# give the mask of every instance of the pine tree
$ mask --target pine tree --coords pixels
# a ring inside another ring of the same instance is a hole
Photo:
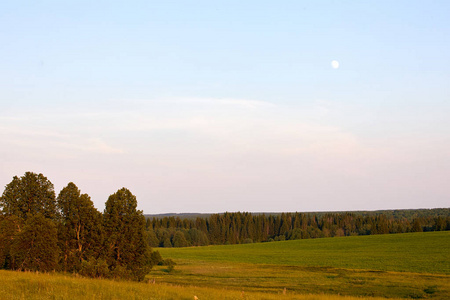
[[[188,246],[188,242],[186,240],[185,236],[181,231],[177,231],[174,235],[173,240],[173,246],[176,247],[184,247]]]
[[[143,280],[146,274],[150,271],[151,265],[151,252],[146,240],[145,231],[145,219],[141,211],[137,211],[137,201],[135,196],[126,188],[122,188],[109,197],[105,205],[104,218],[105,245],[107,249],[107,261],[110,268],[113,273],[129,276],[133,279],[138,280]]]
[[[98,258],[100,254],[100,250],[103,241],[102,222],[102,214],[96,210],[90,198],[87,194],[82,194],[74,183],[70,182],[66,187],[62,189],[57,198],[57,206],[60,213],[59,242],[62,253],[62,262],[65,271],[71,271],[79,269],[83,260],[91,258]]]
[[[148,229],[146,232],[146,238],[147,242],[150,247],[158,247],[160,243],[153,229]]]

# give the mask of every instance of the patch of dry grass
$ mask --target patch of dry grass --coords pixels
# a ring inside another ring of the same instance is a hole
[[[317,300],[356,300],[360,298],[331,295],[306,295],[296,294],[291,291],[281,289],[276,293],[269,293],[250,291],[243,289],[237,289],[187,286],[173,285],[160,283],[150,284],[143,283],[82,278],[59,274],[39,274],[0,270],[0,291],[1,299],[6,300],[20,299],[33,300],[62,299],[66,300],[77,299],[109,299],[149,299],[153,300],[160,299],[188,300],[219,299],[229,300],[236,299],[258,300],[263,299],[271,300],[280,299]],[[380,300],[384,298],[372,298],[376,300]]]

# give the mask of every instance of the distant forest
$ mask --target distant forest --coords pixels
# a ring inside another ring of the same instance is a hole
[[[265,242],[328,237],[401,233],[431,231],[441,231],[450,230],[450,208],[440,208],[438,209],[396,210],[346,212],[290,213],[267,214],[258,213],[254,214],[246,212],[215,214],[193,218],[197,214],[187,214],[185,219],[177,216],[147,217],[146,226],[148,234],[148,242],[151,247],[178,247]]]

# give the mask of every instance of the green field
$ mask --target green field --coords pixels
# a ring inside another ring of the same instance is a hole
[[[240,245],[187,248],[159,249],[163,257],[174,259],[178,264],[175,271],[169,275],[164,272],[154,271],[152,275],[160,282],[186,286],[191,285],[207,287],[217,287],[276,293],[284,289],[293,294],[319,293],[361,296],[450,299],[450,232],[432,232],[430,233],[418,233],[318,239]]]
[[[439,274],[450,274],[450,232],[431,232],[427,233],[418,233],[379,235],[332,238],[313,239],[278,242],[237,245],[179,248],[158,248],[162,256],[181,260],[185,262],[191,261],[263,264],[297,266],[328,267],[352,269],[365,269],[369,270],[411,272]]]
[[[147,278],[150,283],[144,283],[82,278],[78,276],[54,273],[46,274],[26,273],[0,270],[0,299],[196,299],[258,299],[353,300],[372,297],[393,298],[450,299],[450,281],[449,262],[450,232],[432,232],[407,234],[333,238],[225,246],[215,246],[188,248],[159,249],[164,258],[173,258],[177,263],[174,271],[168,272],[167,267],[161,266],[154,268]]]

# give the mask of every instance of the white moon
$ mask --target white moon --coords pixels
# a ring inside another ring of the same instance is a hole
[[[337,69],[339,68],[339,62],[337,60],[333,60],[331,63],[332,68]]]

